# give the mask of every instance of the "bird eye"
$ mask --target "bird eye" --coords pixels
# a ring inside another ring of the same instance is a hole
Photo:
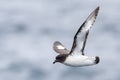
[[[59,55],[55,58],[58,59],[63,58],[61,57],[63,56]]]
[[[59,59],[61,57],[57,56],[56,59]]]

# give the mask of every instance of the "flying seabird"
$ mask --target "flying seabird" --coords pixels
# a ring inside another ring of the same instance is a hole
[[[89,32],[91,28],[95,21],[98,14],[99,9],[99,5],[88,17],[80,27],[76,33],[74,37],[74,38],[71,50],[66,49],[63,44],[58,41],[55,41],[53,45],[53,48],[55,52],[59,53],[58,57],[57,55],[55,61],[52,63],[55,64],[57,62],[59,62],[66,65],[75,67],[88,66],[96,64],[98,64],[100,60],[98,56],[90,57],[85,55],[84,52],[85,47]]]

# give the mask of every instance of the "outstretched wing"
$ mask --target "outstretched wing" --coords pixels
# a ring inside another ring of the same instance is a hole
[[[71,49],[70,54],[76,53],[80,53],[81,52],[83,56],[84,54],[84,50],[87,39],[89,32],[89,31],[91,27],[95,21],[99,10],[99,7],[97,7],[88,17],[81,26],[78,30],[74,37],[74,39],[73,44]]]
[[[55,41],[53,45],[53,48],[55,52],[62,54],[69,54],[69,50],[66,49],[59,41]]]

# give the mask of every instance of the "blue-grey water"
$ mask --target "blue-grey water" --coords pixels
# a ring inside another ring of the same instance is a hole
[[[0,80],[120,80],[120,43],[120,0],[0,0]],[[61,64],[57,64],[53,65],[52,63],[54,59],[57,54],[53,51],[52,47],[54,41],[58,40],[62,42],[70,50],[72,43],[74,34],[85,19],[99,4],[100,10],[99,15],[90,33],[87,43],[85,51],[86,55],[93,56],[100,56],[101,60],[99,64],[97,65],[86,67],[80,67],[78,68],[65,66]]]

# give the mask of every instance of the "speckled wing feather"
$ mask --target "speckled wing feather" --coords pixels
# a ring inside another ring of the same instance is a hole
[[[80,27],[74,37],[74,39],[73,44],[71,49],[70,54],[77,53],[82,53],[80,54],[84,55],[84,50],[86,43],[89,32],[89,31],[94,23],[96,19],[99,9],[99,5],[88,17]]]
[[[53,47],[54,51],[60,54],[69,54],[69,50],[68,50],[63,46],[65,45],[62,45],[59,41],[55,41],[53,45]]]

